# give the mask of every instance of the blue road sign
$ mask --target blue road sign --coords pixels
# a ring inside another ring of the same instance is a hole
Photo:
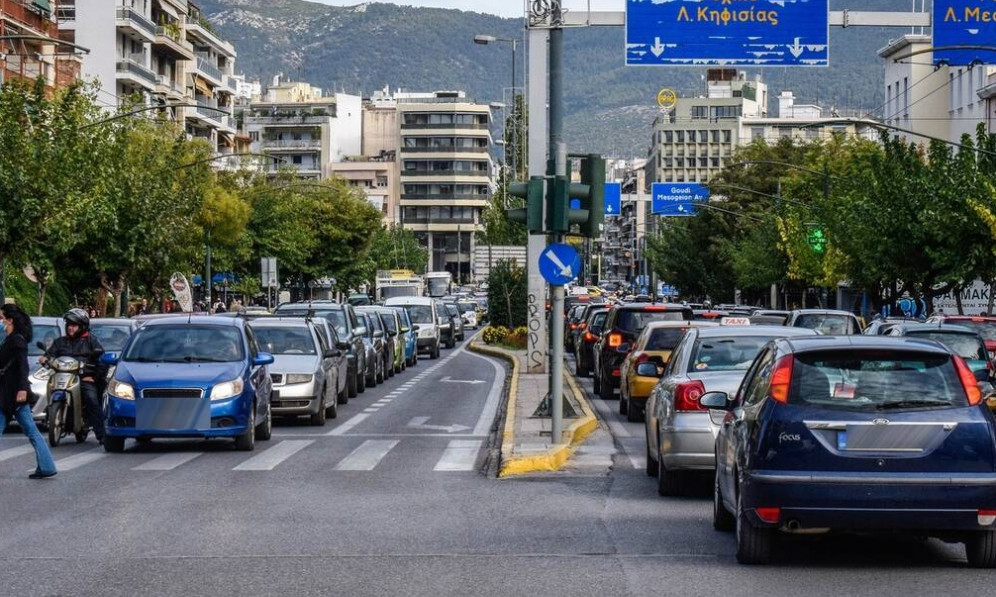
[[[827,66],[829,55],[829,0],[753,0],[749,1],[655,0],[626,0],[626,65],[712,66]]]
[[[992,47],[992,40],[996,38],[996,3],[984,0],[934,0],[932,20],[933,26],[933,60],[935,65],[943,63],[955,66],[969,65],[975,62],[986,64],[996,64],[996,51],[984,48],[939,50],[935,48],[972,45]]]
[[[667,297],[676,296],[679,294],[678,290],[672,286],[668,284],[662,284],[660,288],[660,294],[663,296],[669,296]]]
[[[605,183],[604,194],[604,215],[608,217],[613,216],[618,216],[621,210],[621,183],[615,182]]]
[[[665,216],[691,216],[696,215],[695,203],[707,201],[709,197],[709,190],[698,183],[653,183],[651,191],[652,195],[651,210],[653,214]]]
[[[547,246],[541,253],[539,257],[539,270],[544,279],[553,286],[562,286],[571,281],[578,273],[580,269],[580,258],[578,252],[570,245],[558,243]]]

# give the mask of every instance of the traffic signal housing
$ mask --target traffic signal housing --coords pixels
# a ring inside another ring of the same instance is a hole
[[[543,232],[544,176],[533,176],[526,182],[513,182],[508,185],[508,193],[513,196],[523,198],[526,207],[506,210],[508,219],[514,222],[525,224],[529,233]]]
[[[580,200],[582,211],[587,210],[586,218],[581,223],[581,232],[583,236],[594,238],[600,236],[604,219],[605,187],[606,171],[604,158],[597,154],[588,154],[581,162],[580,172],[582,185],[587,187],[587,196],[577,196]]]

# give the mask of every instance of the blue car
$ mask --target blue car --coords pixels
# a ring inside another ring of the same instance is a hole
[[[774,339],[759,352],[734,397],[718,391],[704,394],[699,401],[724,419],[716,443],[714,528],[736,532],[737,560],[744,564],[767,564],[779,533],[812,534],[835,532],[904,532],[964,543],[971,567],[996,568],[996,442],[993,416],[983,403],[979,380],[963,360],[938,343],[924,340],[873,336]]]
[[[105,451],[122,452],[127,437],[146,442],[152,438],[202,438],[231,437],[239,450],[253,450],[256,439],[270,439],[272,424],[270,402],[272,383],[267,366],[274,362],[273,355],[259,351],[254,335],[241,318],[196,317],[188,316],[150,320],[136,330],[120,354],[109,352],[103,356],[104,362],[115,367],[105,394]]]
[[[418,363],[417,340],[418,335],[407,311],[404,307],[387,307],[398,312],[402,322],[401,334],[404,344],[404,353],[407,366],[414,366]]]

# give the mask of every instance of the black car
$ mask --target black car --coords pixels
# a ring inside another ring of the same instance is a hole
[[[348,304],[341,304],[329,301],[313,301],[297,303],[286,303],[277,307],[273,314],[285,317],[322,317],[328,320],[335,329],[340,340],[348,345],[348,396],[353,397],[366,390],[364,373],[367,367],[365,358],[366,351],[363,339],[366,330],[360,324],[353,306]]]
[[[463,341],[465,338],[464,322],[458,304],[454,301],[445,300],[443,303],[449,315],[453,331],[455,340]]]
[[[648,322],[655,321],[677,320],[692,321],[694,311],[686,305],[642,303],[624,303],[612,307],[609,311],[601,338],[593,348],[594,390],[604,399],[614,398],[614,390],[618,387],[620,376],[619,367],[634,342]]]
[[[445,345],[446,348],[453,348],[456,343],[456,334],[457,332],[453,317],[442,301],[436,300],[433,302],[439,324],[440,338],[440,343]],[[455,319],[460,319],[459,313]]]
[[[575,352],[576,376],[581,377],[587,377],[592,374],[593,364],[593,348],[600,338],[609,309],[603,306],[596,306],[589,310],[589,315],[585,322],[585,330],[578,338],[575,344]]]
[[[397,332],[393,332],[385,325],[380,312],[384,309],[377,307],[361,307],[357,310],[368,313],[370,320],[373,325],[373,330],[382,332],[381,339],[384,349],[380,355],[383,361],[383,365],[384,377],[393,377],[395,373],[394,360],[396,349],[395,347]]]

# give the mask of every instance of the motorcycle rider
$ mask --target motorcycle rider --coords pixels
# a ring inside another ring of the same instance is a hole
[[[63,315],[67,335],[57,338],[38,360],[43,365],[52,359],[67,355],[77,359],[83,364],[81,379],[81,394],[85,419],[93,431],[98,442],[102,444],[104,437],[104,427],[98,388],[106,376],[107,368],[99,360],[104,350],[97,338],[89,333],[90,318],[83,309],[73,308]]]

